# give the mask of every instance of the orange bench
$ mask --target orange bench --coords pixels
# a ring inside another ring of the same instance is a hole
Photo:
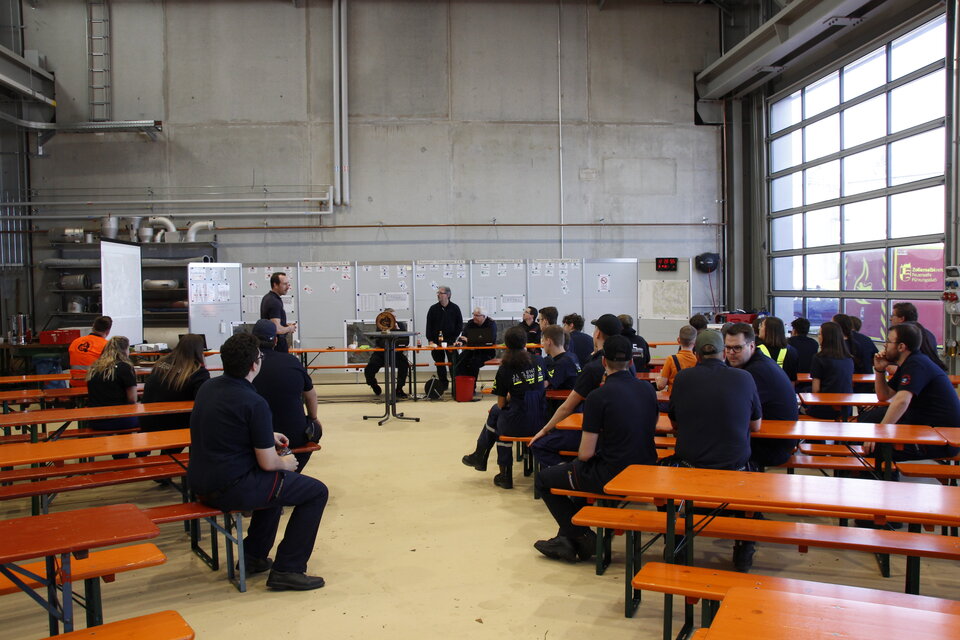
[[[163,455],[137,457],[113,460],[106,460],[69,464],[58,463],[42,467],[17,469],[9,471],[0,472],[0,482],[10,482],[41,479],[117,471],[162,465],[172,463],[171,456]],[[182,453],[172,456],[173,460],[186,464],[189,458],[188,454]]]
[[[103,620],[99,580],[110,583],[115,581],[116,574],[142,568],[160,565],[166,561],[166,557],[155,544],[148,543],[89,552],[86,558],[72,560],[71,565],[71,582],[84,581],[87,626],[101,625]],[[0,596],[20,592],[22,589],[5,576],[0,575]],[[37,575],[43,575],[46,570],[44,561],[20,565],[19,567]],[[31,588],[35,589],[41,586],[40,581],[18,573],[18,578]],[[58,584],[62,584],[62,575],[58,574],[57,579]]]
[[[193,640],[195,635],[192,629],[176,611],[164,611],[156,613],[118,621],[94,627],[54,636],[45,640],[182,640]]]

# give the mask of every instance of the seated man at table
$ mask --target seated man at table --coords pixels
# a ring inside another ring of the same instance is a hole
[[[889,330],[883,351],[874,355],[873,366],[877,373],[874,384],[878,398],[890,402],[880,422],[885,423],[916,424],[943,427],[960,427],[960,400],[947,374],[928,357],[920,352],[922,334],[917,325],[907,322],[893,325]],[[947,445],[922,445],[912,444],[893,451],[893,460],[897,461],[951,457],[960,453],[960,448]],[[891,365],[897,365],[896,373],[888,383],[885,379],[884,372]],[[869,454],[873,449],[873,443],[864,443],[864,450]]]
[[[368,363],[364,370],[365,381],[371,388],[376,396],[381,396],[382,390],[375,377],[385,363],[385,355],[383,351],[374,351],[370,356]],[[405,353],[401,351],[396,351],[396,398],[405,400],[408,396],[404,390],[410,365]],[[409,346],[409,338],[397,338],[396,343],[397,348]],[[374,346],[382,350],[385,346],[385,340],[374,338]],[[397,321],[397,331],[406,332],[408,327],[405,322]],[[385,308],[384,312],[394,313],[393,308]]]
[[[220,348],[224,375],[212,379],[200,388],[191,417],[191,445],[188,481],[202,503],[227,511],[254,510],[244,543],[246,570],[251,574],[270,570],[267,587],[276,590],[311,590],[325,586],[323,578],[306,575],[307,563],[313,551],[318,529],[328,497],[327,487],[318,480],[296,473],[297,461],[292,455],[279,456],[277,448],[288,445],[287,437],[273,430],[269,404],[257,392],[252,382],[261,371],[261,356],[258,338],[246,333],[230,336]],[[283,506],[294,506],[274,562],[267,557],[274,543]]]
[[[606,373],[603,363],[603,349],[606,341],[611,337],[621,335],[622,326],[617,317],[611,314],[603,314],[591,323],[595,326],[593,341],[596,349],[587,362],[582,364],[582,369],[569,396],[553,415],[544,427],[534,436],[529,446],[533,448],[534,443],[554,430],[559,422],[576,411],[580,405],[591,392],[600,387],[604,380]],[[628,370],[633,377],[637,376],[632,360],[628,364]],[[549,464],[549,459],[543,463]]]
[[[748,372],[727,366],[723,361],[725,349],[724,339],[717,331],[706,329],[698,333],[695,349],[698,360],[697,366],[683,370],[676,376],[668,412],[676,437],[675,455],[663,460],[664,464],[703,468],[752,471],[750,433],[760,429],[762,413],[760,399],[754,379]],[[751,565],[756,543],[744,541],[735,541],[733,561],[737,571],[748,571]],[[732,345],[725,350],[728,355],[734,351]]]
[[[563,319],[563,328],[569,340],[569,344],[565,345],[568,350],[576,355],[578,360],[582,366],[588,362],[594,351],[594,346],[593,339],[587,334],[583,332],[584,322],[583,317],[576,313],[567,314]]]
[[[550,360],[546,365],[546,384],[549,389],[564,390],[572,390],[581,371],[576,355],[563,349],[564,331],[557,325],[550,325],[543,332],[541,338],[543,346]],[[553,431],[545,437],[540,438],[530,448],[536,460],[543,466],[550,466],[563,462],[564,458],[559,455],[559,451],[572,451],[579,447],[580,431],[559,429]],[[551,413],[557,409],[561,401],[547,399],[548,409]]]
[[[259,375],[253,380],[253,384],[259,394],[268,402],[272,416],[273,431],[286,435],[289,449],[297,449],[307,445],[306,428],[309,421],[319,425],[317,395],[310,376],[298,358],[293,354],[275,351],[277,339],[276,326],[271,320],[261,319],[254,325],[253,334],[260,342],[261,366]],[[311,457],[311,451],[293,454],[298,463],[296,471],[301,472]]]
[[[763,353],[756,347],[756,337],[750,324],[740,322],[731,324],[724,332],[724,347],[727,363],[732,367],[745,370],[753,377],[760,399],[763,419],[772,420],[785,420],[796,421],[799,413],[797,396],[793,384],[785,372],[774,360]],[[752,463],[760,469],[769,466],[778,466],[787,461],[798,444],[798,440],[762,439],[750,439]]]
[[[657,460],[654,437],[658,416],[656,395],[650,383],[640,381],[627,369],[633,355],[631,342],[622,335],[613,335],[605,341],[601,359],[606,375],[606,384],[589,395],[585,404],[582,435],[577,459],[541,470],[536,476],[536,484],[541,497],[559,526],[556,538],[536,541],[535,548],[549,558],[573,562],[590,559],[595,554],[596,536],[588,527],[572,525],[571,519],[581,507],[580,501],[551,493],[552,487],[602,493],[604,485],[630,464],[655,464]]]
[[[617,316],[623,327],[622,334],[632,343],[634,356],[633,361],[635,367],[638,372],[645,372],[649,371],[649,365],[651,358],[651,353],[649,345],[643,337],[639,335],[633,325],[634,323],[632,316],[628,314],[621,314]]]
[[[679,329],[677,341],[679,348],[677,353],[667,358],[655,383],[656,388],[661,391],[668,389],[667,393],[669,394],[676,375],[679,371],[696,365],[697,361],[694,350],[697,333],[696,329],[690,325],[685,325]],[[659,409],[665,413],[668,409],[667,401],[662,401]]]
[[[481,368],[487,360],[494,358],[495,354],[495,349],[466,349],[461,352],[459,357],[455,364],[455,376],[467,376],[476,379]],[[470,321],[466,322],[454,346],[466,346],[468,342],[466,333],[472,329],[491,329],[495,341],[497,328],[493,319],[487,316],[486,311],[480,307],[474,307]]]
[[[944,371],[948,370],[947,366],[940,358],[937,348],[937,340],[933,333],[920,324],[918,320],[918,310],[914,304],[907,302],[898,302],[893,305],[893,309],[890,319],[891,325],[897,325],[903,323],[914,323],[921,331],[922,335],[922,339],[920,351],[925,354]]]

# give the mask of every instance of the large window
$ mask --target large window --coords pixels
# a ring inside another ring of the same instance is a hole
[[[921,322],[943,341],[943,309],[937,299],[943,285],[945,215],[944,171],[945,161],[946,29],[943,15],[895,39],[795,91],[772,100],[769,106],[768,155],[771,310],[787,322],[802,314],[816,326],[840,311],[861,318],[865,334],[883,339],[893,303],[903,300],[916,304]]]

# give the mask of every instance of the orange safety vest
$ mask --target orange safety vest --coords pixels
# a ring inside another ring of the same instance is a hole
[[[71,387],[86,387],[85,379],[90,366],[98,359],[107,343],[107,339],[95,334],[91,334],[73,340],[68,349],[71,375]]]

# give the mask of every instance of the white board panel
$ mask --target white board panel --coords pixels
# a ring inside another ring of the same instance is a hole
[[[620,259],[589,259],[585,261],[583,270],[584,316],[587,323],[605,313],[617,315],[626,313],[636,318],[638,306],[638,273],[637,260],[630,258]]]
[[[413,286],[413,264],[409,262],[393,262],[371,263],[357,263],[357,280],[356,319],[365,320],[373,320],[380,311],[386,308],[393,308],[397,317],[409,317],[413,312],[414,303]]]
[[[639,285],[639,321],[635,328],[649,342],[672,342],[676,340],[679,328],[686,324],[691,314],[692,303],[690,286],[691,268],[691,260],[680,258],[675,272],[657,272],[655,259],[642,259],[638,261]],[[653,350],[654,357],[661,357],[669,352],[673,347],[662,348]]]
[[[538,308],[553,306],[559,310],[558,322],[566,315],[572,313],[583,315],[583,264],[581,259],[537,259],[528,261],[527,269],[528,293],[528,304]]]
[[[143,343],[143,322],[141,258],[141,249],[139,245],[103,239],[100,244],[102,295],[102,314],[112,317],[113,323],[111,335],[128,337],[130,345]]]
[[[326,262],[305,262],[300,264],[297,293],[300,314],[299,335],[302,348],[314,349],[332,347],[344,347],[343,324],[346,319],[355,317],[356,311],[356,282],[355,263],[347,261]]]
[[[501,260],[476,260],[470,264],[471,282],[471,301],[469,310],[463,309],[465,317],[470,315],[474,307],[480,306],[486,311],[488,316],[498,318],[517,318],[522,316],[523,309],[527,304],[527,290],[525,261],[521,259]]]

